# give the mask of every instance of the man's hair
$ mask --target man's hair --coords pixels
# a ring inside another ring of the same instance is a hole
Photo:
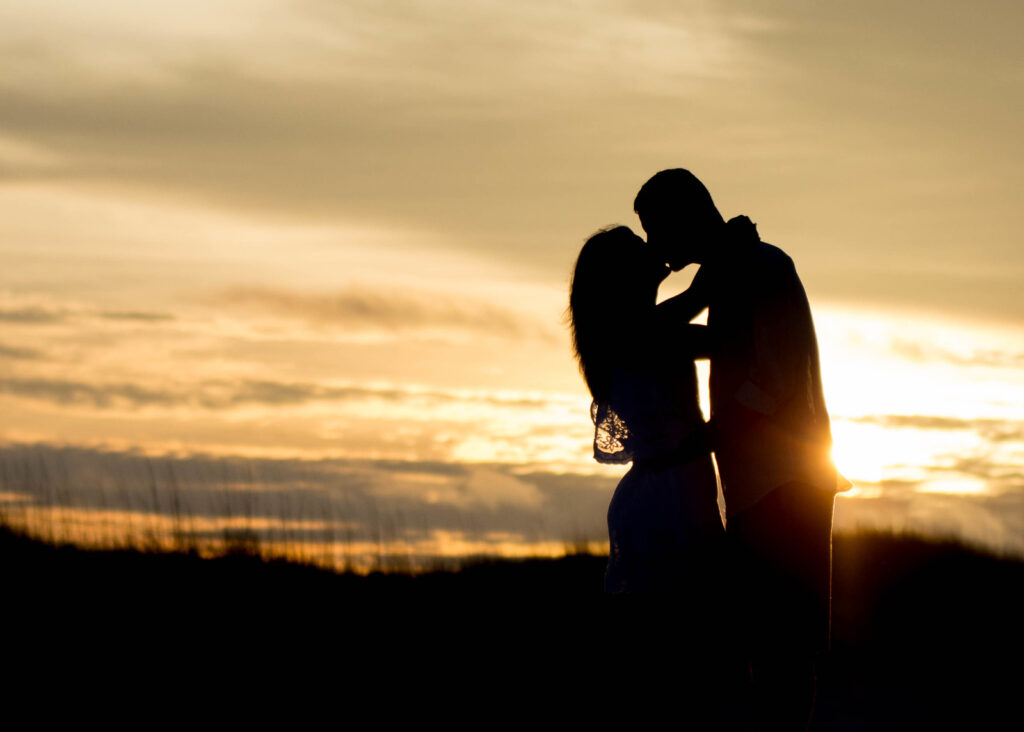
[[[700,220],[723,221],[707,189],[701,181],[688,170],[678,168],[660,171],[650,178],[641,188],[634,201],[634,210],[640,218],[645,227],[654,220],[668,215],[694,217]]]

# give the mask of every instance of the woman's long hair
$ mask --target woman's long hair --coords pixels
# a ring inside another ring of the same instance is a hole
[[[615,226],[597,232],[584,243],[576,262],[570,286],[569,316],[575,356],[594,401],[607,401],[613,374],[617,365],[637,348],[636,338],[646,328],[645,309],[653,308],[657,282],[650,275],[650,267],[645,267],[644,241],[626,226]]]

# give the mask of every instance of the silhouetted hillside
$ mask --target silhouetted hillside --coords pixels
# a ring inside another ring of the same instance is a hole
[[[563,689],[558,697],[593,711],[605,703],[603,684],[616,674],[624,652],[635,666],[618,692],[661,684],[663,693],[681,695],[666,667],[683,675],[699,671],[720,639],[705,637],[696,597],[677,604],[604,597],[600,589],[605,557],[582,555],[555,560],[475,561],[458,571],[439,571],[416,576],[397,574],[348,575],[283,561],[266,561],[242,551],[215,559],[136,551],[94,551],[47,545],[1,529],[0,564],[8,623],[35,637],[58,637],[66,644],[82,633],[103,637],[106,649],[175,638],[197,649],[230,641],[277,647],[290,642],[326,655],[336,672],[361,689],[356,680],[383,673],[389,683],[356,693],[363,703],[382,697],[453,684],[480,691],[476,703],[502,696],[501,688],[519,689],[527,678]],[[1024,615],[1024,562],[991,556],[954,543],[881,534],[835,537],[833,653],[823,683],[815,727],[819,729],[994,729],[1014,715],[1020,686],[1021,619]],[[664,663],[675,656],[700,660],[698,669]]]

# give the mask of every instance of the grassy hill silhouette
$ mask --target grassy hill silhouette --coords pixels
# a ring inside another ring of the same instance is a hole
[[[273,645],[289,638],[309,637],[347,673],[385,674],[392,682],[360,694],[354,704],[377,704],[404,693],[401,669],[427,667],[427,676],[414,675],[420,691],[444,678],[469,689],[485,675],[489,692],[463,705],[501,697],[526,679],[546,679],[563,690],[556,697],[592,711],[605,703],[602,681],[610,644],[641,645],[644,626],[667,620],[657,602],[605,597],[601,591],[605,557],[580,554],[553,560],[471,560],[463,568],[413,575],[400,573],[360,575],[264,558],[244,543],[219,558],[137,550],[91,550],[47,544],[2,527],[0,531],[0,563],[8,624],[34,636],[63,637],[66,643],[83,630],[103,636],[106,648],[148,643],[153,637],[170,635],[199,648],[231,638]],[[815,729],[995,729],[1017,718],[1024,609],[1024,561],[996,556],[955,543],[901,535],[869,533],[834,537],[833,648],[822,682]],[[652,683],[665,681],[664,650],[653,645],[648,654],[633,655],[642,665],[650,661]],[[679,627],[683,637],[694,634],[684,607],[667,621]]]

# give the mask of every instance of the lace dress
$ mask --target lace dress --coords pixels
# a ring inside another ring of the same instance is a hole
[[[710,455],[704,455],[685,464],[666,467],[655,459],[679,446],[702,421],[698,398],[696,370],[693,361],[664,354],[653,354],[630,365],[621,366],[614,377],[608,403],[593,403],[592,416],[595,423],[595,459],[604,463],[634,463],[617,486],[608,510],[610,556],[605,579],[606,593],[685,593],[703,590],[714,577],[723,554],[724,533],[718,508],[716,476]]]

